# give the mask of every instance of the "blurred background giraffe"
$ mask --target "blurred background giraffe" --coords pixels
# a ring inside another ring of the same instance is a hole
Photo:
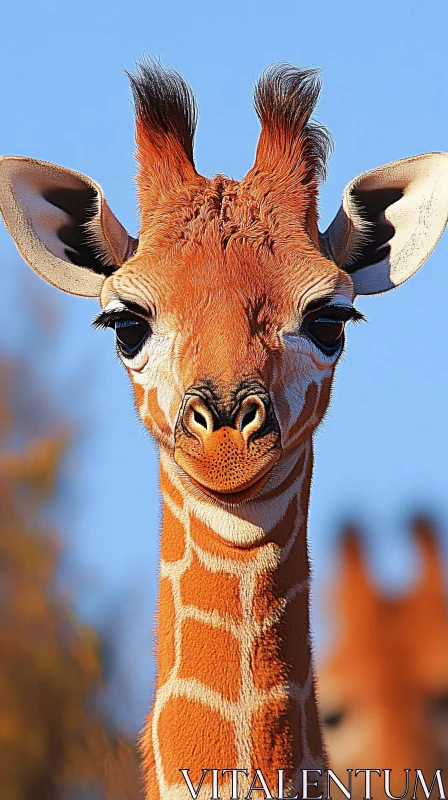
[[[349,526],[343,530],[339,544],[339,563],[334,584],[327,598],[335,612],[335,630],[326,657],[322,658],[318,671],[320,710],[331,767],[340,776],[346,777],[346,768],[365,767],[391,769],[392,793],[399,795],[404,791],[404,769],[422,769],[432,779],[435,769],[448,769],[448,608],[446,590],[446,571],[440,537],[435,524],[429,517],[419,516],[412,520],[410,534],[411,544],[417,551],[417,574],[406,590],[399,593],[387,593],[376,585],[363,544],[363,536],[357,527]]]

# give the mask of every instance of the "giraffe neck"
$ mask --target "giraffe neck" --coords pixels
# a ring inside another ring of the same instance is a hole
[[[273,797],[277,797],[278,769],[285,769],[285,795],[297,792],[300,769],[322,768],[322,743],[318,724],[309,631],[309,566],[306,536],[308,505],[312,466],[312,444],[310,439],[294,457],[277,488],[265,492],[263,501],[227,511],[187,490],[175,466],[162,454],[161,471],[163,510],[157,650],[158,674],[154,707],[143,736],[147,798],[164,800],[192,798],[180,770],[187,769],[196,788],[205,769],[209,769],[198,797],[212,798],[212,769],[247,769],[249,781],[241,775],[241,796],[245,796],[256,769],[262,770]],[[220,779],[219,798],[230,797],[230,775]],[[249,540],[256,545],[240,546]]]

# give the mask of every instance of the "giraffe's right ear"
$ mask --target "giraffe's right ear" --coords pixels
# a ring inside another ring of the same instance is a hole
[[[105,279],[132,255],[136,244],[110,210],[104,198],[101,187],[93,180],[77,172],[46,162],[18,157],[0,158],[0,209],[6,225],[22,256],[35,271],[50,284],[76,295],[98,297]]]

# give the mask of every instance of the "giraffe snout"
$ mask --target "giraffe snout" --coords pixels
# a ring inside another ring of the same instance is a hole
[[[220,423],[219,417],[208,404],[206,399],[198,395],[192,395],[187,398],[183,408],[182,423],[187,432],[194,436],[203,443],[218,429],[227,425]],[[228,423],[227,427],[238,430],[246,443],[263,429],[267,420],[267,413],[265,404],[259,396],[254,393],[245,397],[237,407]]]
[[[176,427],[175,460],[194,481],[207,490],[219,494],[232,494],[248,489],[264,478],[279,459],[282,452],[279,427],[269,395],[262,385],[255,382],[248,382],[232,393],[218,393],[208,385],[193,387],[186,394]]]

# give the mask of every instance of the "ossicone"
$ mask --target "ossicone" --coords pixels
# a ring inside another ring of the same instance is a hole
[[[154,60],[140,62],[134,75],[128,73],[134,100],[136,119],[136,127],[137,159],[139,166],[138,182],[140,191],[148,193],[154,189],[158,192],[173,183],[190,179],[197,174],[194,167],[193,147],[197,118],[197,105],[194,95],[187,83],[176,71],[163,68],[161,64]]]

